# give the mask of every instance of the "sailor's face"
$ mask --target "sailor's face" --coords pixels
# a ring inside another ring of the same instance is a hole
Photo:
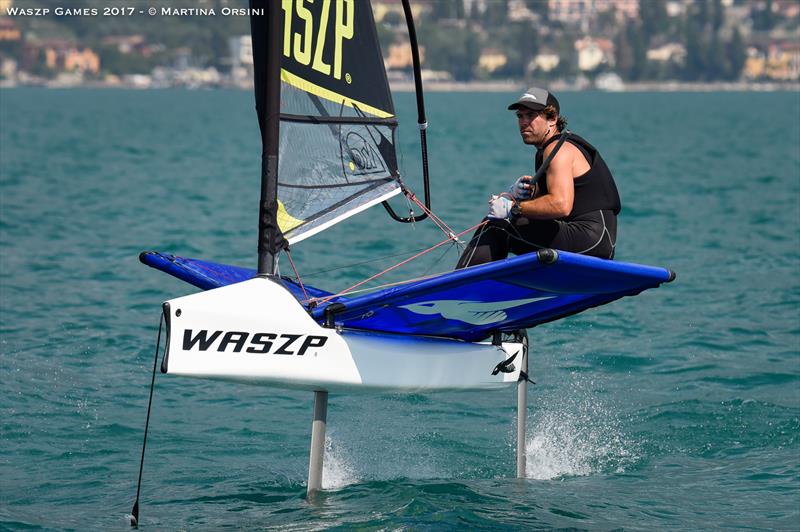
[[[531,145],[540,145],[545,141],[556,121],[548,121],[540,111],[532,110],[521,106],[516,112],[520,134],[524,143]]]

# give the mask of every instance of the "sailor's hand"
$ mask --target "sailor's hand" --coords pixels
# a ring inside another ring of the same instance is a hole
[[[513,199],[508,197],[508,194],[503,194],[501,195],[492,195],[489,201],[489,207],[488,218],[495,219],[507,219],[511,217],[513,207],[515,203]]]
[[[532,176],[526,175],[518,178],[511,186],[508,191],[516,200],[521,201],[530,199],[532,196]]]

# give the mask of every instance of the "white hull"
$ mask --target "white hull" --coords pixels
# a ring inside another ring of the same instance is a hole
[[[286,388],[339,392],[368,391],[417,392],[444,390],[500,388],[518,382],[522,344],[505,344],[501,347],[486,343],[471,343],[454,340],[406,335],[398,335],[326,328],[317,324],[287,290],[275,282],[265,278],[256,279],[168,301],[164,306],[168,321],[170,338],[162,371],[175,375],[236,381]],[[490,375],[497,364],[518,353],[512,372]]]

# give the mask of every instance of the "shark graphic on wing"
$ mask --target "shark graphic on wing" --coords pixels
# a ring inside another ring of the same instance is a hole
[[[441,300],[427,301],[401,306],[399,308],[405,309],[417,314],[428,315],[440,314],[443,318],[456,320],[475,325],[485,325],[502,321],[508,317],[505,311],[523,305],[552,298],[557,296],[544,296],[517,300],[488,302],[476,301],[448,300]]]

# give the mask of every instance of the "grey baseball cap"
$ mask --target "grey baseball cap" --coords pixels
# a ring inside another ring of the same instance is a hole
[[[533,110],[539,110],[543,109],[548,105],[553,105],[560,114],[560,106],[555,96],[545,89],[536,87],[531,87],[524,92],[517,101],[508,106],[508,110],[515,110],[521,107],[526,107]]]

